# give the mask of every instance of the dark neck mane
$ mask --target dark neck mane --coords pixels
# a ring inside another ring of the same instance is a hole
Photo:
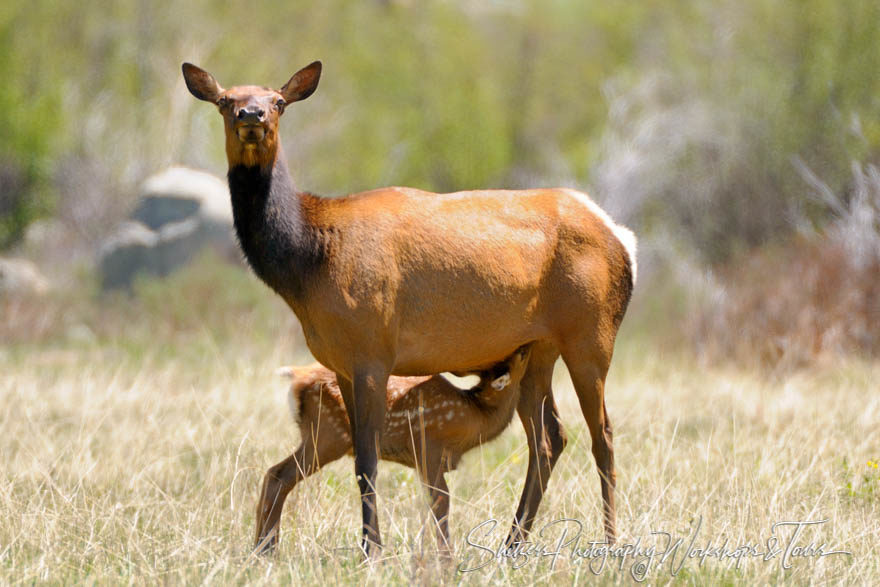
[[[326,242],[307,221],[303,200],[314,196],[296,192],[281,153],[271,168],[234,166],[229,169],[228,176],[235,230],[245,257],[259,278],[290,302],[289,296],[299,298],[310,275],[323,264],[327,253]]]

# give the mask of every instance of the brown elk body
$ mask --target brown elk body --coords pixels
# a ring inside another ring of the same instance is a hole
[[[530,529],[553,467],[566,442],[551,388],[552,367],[560,354],[568,368],[590,433],[601,484],[606,539],[615,540],[614,473],[611,424],[605,409],[604,386],[618,328],[629,301],[636,274],[635,239],[630,231],[616,224],[583,193],[566,189],[492,190],[436,194],[410,188],[389,187],[331,200],[294,190],[278,135],[278,121],[286,105],[309,96],[316,89],[322,66],[317,61],[296,73],[280,91],[249,85],[224,90],[209,73],[187,63],[182,68],[192,95],[217,105],[225,121],[229,181],[235,228],[242,248],[255,273],[287,302],[300,321],[312,356],[336,373],[353,433],[356,474],[362,498],[364,548],[369,555],[381,544],[374,491],[388,377],[482,370],[504,359],[520,346],[533,342],[517,408],[529,441],[529,463],[524,487],[508,542],[521,541]]]
[[[448,526],[449,496],[445,473],[456,468],[462,455],[473,448],[497,437],[511,421],[519,396],[519,384],[528,363],[528,347],[522,347],[503,363],[481,374],[481,382],[471,389],[460,389],[439,375],[427,377],[389,377],[386,401],[387,409],[380,450],[380,458],[416,468],[428,492],[441,549],[448,552],[449,542]],[[280,517],[285,498],[298,482],[314,473],[321,467],[353,451],[349,421],[342,395],[333,372],[317,363],[307,367],[294,367],[283,370],[291,378],[290,401],[300,431],[301,443],[294,453],[266,473],[257,507],[256,535],[259,547],[271,548],[277,540]]]

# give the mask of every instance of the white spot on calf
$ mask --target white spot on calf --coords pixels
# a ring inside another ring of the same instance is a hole
[[[509,373],[505,373],[505,374],[499,377],[492,381],[491,387],[496,390],[501,390],[508,386],[510,382],[511,378]]]

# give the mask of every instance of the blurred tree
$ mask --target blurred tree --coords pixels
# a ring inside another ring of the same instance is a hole
[[[91,240],[130,204],[138,180],[173,161],[224,172],[222,130],[215,112],[187,96],[179,71],[181,61],[195,61],[214,73],[222,84],[255,83],[279,86],[304,63],[322,58],[326,71],[317,96],[291,109],[284,122],[287,153],[301,188],[337,195],[387,184],[405,184],[441,191],[487,187],[563,184],[593,188],[594,196],[643,232],[671,228],[712,263],[790,231],[793,214],[821,224],[828,213],[810,197],[791,160],[798,157],[840,194],[851,179],[849,161],[878,162],[880,151],[880,4],[874,0],[781,2],[777,0],[623,1],[528,0],[484,3],[466,0],[227,3],[216,0],[119,0],[105,4],[65,4],[47,0],[6,0],[0,14],[0,218],[0,247],[13,241],[34,217],[53,210]]]
[[[38,74],[16,48],[23,43],[36,43],[28,37],[29,14],[21,6],[8,6],[0,14],[0,71],[3,81],[0,85],[0,248],[6,247],[20,239],[29,223],[51,211],[51,201],[46,183],[49,172],[49,148],[56,132],[59,87],[45,87]]]

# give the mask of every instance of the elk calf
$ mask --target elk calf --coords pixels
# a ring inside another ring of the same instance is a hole
[[[381,445],[381,458],[415,468],[419,473],[428,491],[441,549],[447,552],[449,545],[448,526],[449,495],[444,473],[455,469],[462,455],[469,450],[498,436],[510,422],[519,398],[519,384],[528,363],[529,347],[524,345],[506,360],[479,374],[480,382],[471,389],[460,389],[439,375],[428,377],[390,377],[387,390],[387,411]],[[292,379],[289,400],[300,431],[301,444],[293,454],[267,471],[257,507],[256,548],[270,550],[277,542],[279,521],[285,498],[297,483],[328,463],[353,452],[350,424],[342,395],[333,372],[316,363],[310,366],[284,368],[281,372]]]

